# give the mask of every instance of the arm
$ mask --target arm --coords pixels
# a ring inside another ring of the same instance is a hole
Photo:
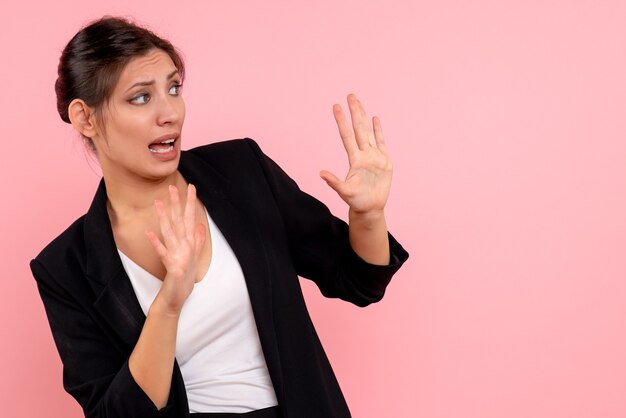
[[[313,279],[325,296],[342,298],[359,306],[365,306],[381,299],[392,276],[407,258],[408,254],[387,231],[384,209],[391,186],[392,166],[387,151],[379,118],[374,117],[370,125],[364,108],[354,95],[348,95],[353,130],[349,125],[339,105],[332,106],[343,144],[348,155],[350,166],[346,179],[342,181],[329,171],[323,171],[319,174],[339,195],[349,206],[349,228],[344,222],[333,216],[323,204],[300,190],[295,183],[276,164],[263,154],[253,140],[249,142],[257,156],[285,224],[297,272],[303,277]]]
[[[150,399],[157,409],[163,409],[167,404],[171,387],[172,375],[174,363],[176,346],[176,338],[180,313],[172,313],[163,308],[155,298],[155,302],[151,305],[139,338],[132,352],[128,361],[129,370],[133,378]]]
[[[381,299],[390,280],[409,255],[385,228],[384,237],[388,244],[384,249],[389,257],[389,263],[382,265],[369,263],[356,253],[350,242],[348,224],[333,215],[323,203],[299,189],[297,185],[276,163],[263,153],[257,144],[252,139],[245,139],[261,169],[266,184],[278,211],[284,228],[290,251],[293,264],[298,275],[314,281],[324,296],[343,299],[358,306],[366,306]]]
[[[91,302],[84,304],[72,293],[64,288],[37,258],[31,261],[30,266],[36,281],[56,346],[63,364],[63,379],[64,389],[77,400],[83,409],[85,416],[89,418],[125,417],[132,418],[175,417],[173,406],[181,401],[174,392],[170,393],[167,407],[159,411],[151,400],[133,378],[128,365],[128,353],[115,342],[111,340],[107,332],[90,308]]]

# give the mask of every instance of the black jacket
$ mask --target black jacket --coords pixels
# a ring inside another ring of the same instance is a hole
[[[331,214],[323,204],[300,190],[292,180],[249,139],[212,143],[182,153],[178,169],[186,180],[196,186],[198,196],[234,251],[243,270],[263,351],[279,403],[286,418],[350,417],[350,413],[307,311],[297,275],[313,280],[325,296],[342,298],[361,307],[381,299],[392,276],[409,255],[390,234],[391,262],[389,266],[377,266],[366,263],[353,252],[349,244],[346,224]],[[46,311],[54,339],[62,361],[64,387],[82,406],[87,417],[177,417],[187,417],[189,413],[184,383],[177,362],[174,366],[172,386],[167,406],[159,411],[132,378],[128,368],[128,359],[140,334],[145,318],[118,255],[106,207],[107,197],[105,185],[102,180],[89,210],[43,250],[30,264]]]

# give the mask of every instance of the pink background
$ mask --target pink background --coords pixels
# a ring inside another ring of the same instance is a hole
[[[312,284],[303,282],[311,312],[355,417],[494,418],[626,418],[626,114],[626,3],[619,1],[285,1],[166,1],[36,2],[22,0],[2,5],[0,81],[3,142],[0,169],[3,187],[0,221],[3,274],[0,280],[0,390],[4,417],[81,417],[79,406],[62,390],[60,363],[27,262],[47,243],[87,209],[99,178],[97,164],[87,159],[76,134],[56,115],[53,85],[60,50],[82,24],[105,13],[132,15],[183,49],[189,69],[185,92],[188,112],[183,147],[250,135],[306,189],[344,218],[347,208],[317,175],[322,168],[345,174],[346,160],[332,117],[331,104],[344,101],[348,91],[357,93],[371,114],[380,115],[395,168],[393,189],[387,212],[390,229],[411,253],[411,259],[391,283],[384,301],[365,310],[322,298]]]

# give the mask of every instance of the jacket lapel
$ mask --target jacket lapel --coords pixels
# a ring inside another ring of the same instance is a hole
[[[95,301],[93,306],[126,343],[131,347],[136,343],[144,323],[145,317],[118,254],[107,210],[107,201],[106,186],[102,178],[85,220],[84,235],[86,250],[86,267],[87,277],[96,297]]]
[[[268,264],[268,260],[258,226],[258,217],[253,209],[255,203],[246,197],[239,195],[240,191],[203,159],[191,152],[183,152],[179,169],[187,181],[196,185],[198,196],[207,209],[209,214],[224,236],[236,256],[244,275],[259,335],[269,367],[278,367],[278,357],[275,344],[275,334],[271,306],[271,280]]]

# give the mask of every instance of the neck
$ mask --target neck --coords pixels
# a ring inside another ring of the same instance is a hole
[[[187,183],[179,171],[175,171],[169,176],[157,179],[149,179],[137,177],[122,178],[114,176],[104,176],[108,199],[107,208],[112,224],[118,224],[139,217],[152,217],[156,216],[154,201],[158,199],[164,203],[165,209],[169,210],[170,201],[169,186],[173,185],[177,187],[180,195],[181,203],[185,205]]]

